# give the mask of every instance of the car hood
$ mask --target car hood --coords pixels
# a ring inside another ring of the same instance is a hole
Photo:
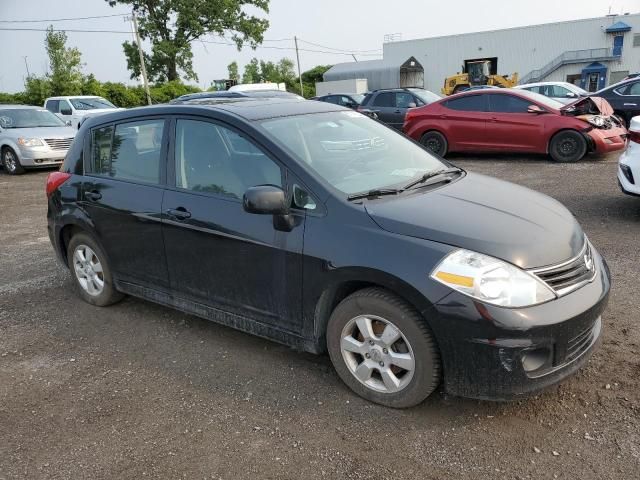
[[[389,197],[365,203],[366,212],[382,229],[399,234],[438,242],[483,253],[509,262],[524,268],[540,267],[560,263],[577,255],[584,243],[584,235],[581,228],[573,216],[562,204],[547,196],[523,187],[479,174],[468,173],[465,177],[444,187],[435,190],[409,193],[393,198]]]
[[[60,127],[44,127],[20,128],[4,129],[0,135],[15,138],[73,138],[77,131],[71,127],[65,126]]]
[[[595,96],[590,96],[588,97],[583,97],[559,109],[564,113],[572,115],[587,114],[587,113],[594,114],[599,114],[605,116],[613,115],[614,111],[609,102],[603,98]]]

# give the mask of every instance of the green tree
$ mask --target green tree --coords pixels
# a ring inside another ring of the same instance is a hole
[[[138,28],[141,38],[151,42],[151,53],[145,53],[145,64],[151,81],[174,81],[180,78],[179,71],[187,79],[197,80],[197,76],[193,68],[191,42],[209,33],[220,36],[229,35],[239,50],[245,43],[253,48],[262,42],[264,33],[269,25],[268,20],[247,13],[247,7],[254,11],[258,9],[268,14],[269,0],[106,0],[111,7],[121,4],[129,5],[138,17]],[[137,78],[140,74],[139,56],[135,43],[125,42],[123,46],[129,69],[132,73],[131,78]]]
[[[49,72],[46,77],[50,83],[50,90],[52,95],[75,95],[81,93],[83,77],[81,69],[82,64],[80,51],[76,47],[70,48],[66,47],[67,36],[65,32],[54,32],[52,25],[48,29],[45,40],[46,51],[49,57]]]
[[[323,81],[323,74],[333,66],[331,65],[319,65],[315,67],[302,73],[301,75],[303,82],[315,85],[315,83]]]
[[[239,81],[239,69],[238,64],[235,60],[229,64],[227,68],[228,70],[228,79],[232,80]]]
[[[261,74],[260,66],[259,62],[256,58],[252,58],[250,62],[244,67],[244,71],[242,79],[242,83],[258,83],[263,80]]]
[[[46,77],[38,77],[34,75],[31,75],[25,79],[25,87],[24,98],[26,104],[35,105],[43,105],[46,98],[52,95],[51,87],[51,83]]]

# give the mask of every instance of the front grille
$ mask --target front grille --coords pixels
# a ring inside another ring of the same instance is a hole
[[[68,150],[71,145],[73,138],[57,138],[53,139],[45,139],[45,141],[49,147],[55,150]]]
[[[567,344],[567,348],[565,360],[565,364],[579,357],[584,351],[590,347],[593,342],[595,333],[595,325],[593,324],[569,340]],[[599,318],[596,323],[600,322]]]
[[[544,282],[559,296],[567,294],[590,282],[595,278],[596,270],[591,247],[585,237],[585,244],[582,250],[577,256],[570,260],[558,265],[531,270],[531,272]]]

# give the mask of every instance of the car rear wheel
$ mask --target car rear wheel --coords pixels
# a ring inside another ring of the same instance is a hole
[[[587,151],[587,143],[584,137],[579,132],[571,130],[558,132],[551,140],[549,150],[550,155],[554,161],[565,163],[577,162],[584,157]]]
[[[18,158],[14,151],[9,147],[5,147],[2,151],[2,164],[5,170],[8,174],[13,175],[23,174],[25,171]]]
[[[404,408],[418,405],[435,390],[440,380],[440,356],[433,337],[423,318],[402,299],[380,288],[368,288],[350,295],[337,306],[330,318],[327,331],[327,345],[333,365],[343,382],[359,395],[370,401],[393,408]]]
[[[112,275],[104,253],[97,243],[88,234],[80,233],[73,236],[69,243],[67,253],[68,265],[73,277],[76,288],[81,298],[91,304],[98,306],[106,306],[121,300],[124,296],[114,288]]]
[[[420,141],[422,145],[429,149],[433,153],[441,157],[445,156],[448,150],[448,143],[444,135],[439,132],[435,131],[429,131],[422,136]]]

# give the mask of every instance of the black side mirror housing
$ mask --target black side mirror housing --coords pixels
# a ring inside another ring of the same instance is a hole
[[[271,185],[260,185],[258,186],[250,187],[243,196],[243,207],[246,212],[256,214],[287,215],[289,212],[289,207],[287,203],[285,192],[279,187]]]
[[[61,109],[60,112],[63,115],[72,115],[72,113],[71,109]]]

